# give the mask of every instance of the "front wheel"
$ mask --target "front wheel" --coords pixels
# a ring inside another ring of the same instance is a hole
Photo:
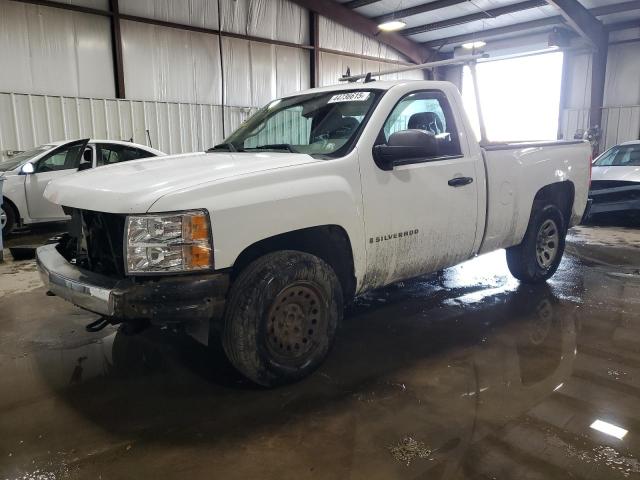
[[[224,349],[231,363],[245,376],[256,383],[267,387],[294,382],[308,375],[322,363],[332,345],[338,323],[342,317],[343,303],[342,290],[335,272],[328,264],[316,256],[296,251],[281,251],[268,254],[254,261],[242,271],[232,286],[225,314],[224,328],[222,337]]]
[[[522,242],[516,246],[508,248],[506,252],[508,267],[513,276],[525,283],[538,283],[546,281],[556,272],[564,253],[566,232],[566,225],[562,212],[554,205],[547,205],[535,209]]]

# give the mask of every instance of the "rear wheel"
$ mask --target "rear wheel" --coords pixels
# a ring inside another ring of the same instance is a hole
[[[0,207],[0,223],[2,230],[3,237],[9,234],[13,231],[16,221],[16,217],[14,209],[9,205],[7,204],[6,199]]]
[[[554,204],[536,207],[522,242],[518,245],[507,249],[507,261],[509,269],[513,276],[526,283],[533,283],[544,282],[554,274],[558,267],[564,253],[566,232],[566,224],[561,211]]]
[[[223,335],[223,346],[230,361],[244,376],[265,387],[294,382],[308,375],[322,363],[332,345],[337,326],[342,316],[343,303],[342,292],[338,279],[331,267],[319,258],[306,253],[294,251],[280,251],[263,256],[252,263],[242,271],[232,286],[226,311]]]

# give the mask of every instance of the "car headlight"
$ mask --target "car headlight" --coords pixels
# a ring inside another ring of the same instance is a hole
[[[210,222],[206,212],[198,210],[165,214],[155,214],[127,217],[125,228],[125,265],[127,274],[154,274],[210,270],[213,266],[213,260]]]

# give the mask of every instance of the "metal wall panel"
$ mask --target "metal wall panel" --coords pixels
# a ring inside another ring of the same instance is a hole
[[[629,43],[609,46],[608,54],[605,87],[604,105],[640,105],[640,42]]]
[[[640,105],[631,105],[627,106],[618,106],[604,107],[602,115],[602,129],[601,146],[600,151],[620,143],[633,140],[638,140],[640,137]],[[577,130],[586,130],[589,126],[590,112],[588,108],[583,109],[566,109],[562,112],[561,121],[563,136],[569,139],[573,138]]]
[[[605,107],[603,110],[603,133],[604,147],[607,148],[623,142],[640,139],[640,104],[634,106],[612,107]]]
[[[208,104],[121,100],[0,93],[0,156],[5,159],[7,150],[23,150],[52,141],[87,137],[103,139],[126,140],[149,145],[146,129],[151,137],[151,145],[167,153],[180,153],[204,150],[222,141],[222,107]],[[225,118],[229,117],[229,128],[236,128],[254,109],[227,108],[225,110]]]
[[[284,0],[220,0],[221,31],[237,33],[276,40],[285,41],[301,44],[309,44],[309,32],[308,11],[294,3]]]
[[[226,37],[222,37],[222,47],[224,67],[224,104],[230,106],[251,106],[252,100],[252,84],[251,71],[250,42],[246,40]]]
[[[276,96],[271,99],[309,88],[310,84],[310,69],[309,67],[310,57],[307,51],[291,47],[281,46],[272,46],[275,50],[276,63],[275,66],[276,88]],[[261,107],[265,104],[256,104],[255,106]]]
[[[307,51],[291,47],[272,45],[235,38],[223,37],[222,42],[224,69],[224,104],[228,106],[247,107],[261,107],[275,98],[297,91],[309,88],[309,55]]]
[[[172,101],[196,103],[221,104],[222,92],[218,36],[214,35],[151,25],[124,20],[121,25],[123,46],[123,58],[127,98],[156,101]]]
[[[629,44],[611,45],[608,53],[603,112],[602,117],[602,150],[621,142],[640,139],[640,89],[637,82],[640,77],[640,43],[627,43]],[[588,52],[579,54],[568,54],[569,81],[567,89],[566,108],[561,115],[561,126],[564,138],[572,138],[577,130],[584,130],[589,127],[590,111],[589,112],[591,89],[591,56]],[[611,39],[616,39],[622,32],[615,32]]]
[[[217,0],[119,0],[119,8],[121,13],[131,15],[158,20],[203,28],[218,29],[218,11]]]
[[[0,91],[76,96],[100,96],[111,97],[115,94],[109,18],[4,0],[0,0],[0,64],[2,73],[0,77]]]
[[[334,85],[339,83],[339,78],[349,69],[352,75],[360,74],[370,72],[378,72],[397,68],[397,64],[380,61],[376,61],[325,52],[320,52],[320,76],[319,80],[320,86]],[[389,74],[378,78],[384,80],[411,79],[420,80],[425,79],[421,70],[415,70],[393,74]]]
[[[109,10],[109,0],[57,0],[58,2],[63,3],[85,7],[103,10]]]
[[[566,107],[570,109],[579,109],[588,108],[590,104],[591,86],[591,55],[588,53],[576,54],[567,52],[566,57],[568,72],[568,84],[566,88]]]
[[[319,39],[320,47],[333,50],[341,51],[380,58],[390,60],[398,60],[409,62],[409,60],[401,54],[390,47],[366,36],[352,30],[325,17],[319,16]]]

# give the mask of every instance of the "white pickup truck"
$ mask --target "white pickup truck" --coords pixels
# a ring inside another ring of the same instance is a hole
[[[584,141],[479,145],[463,110],[460,94],[452,83],[431,81],[379,81],[314,89],[273,101],[248,120],[223,143],[205,153],[141,160],[87,171],[50,183],[44,195],[72,216],[70,231],[58,244],[41,247],[36,254],[42,277],[50,292],[104,317],[90,327],[99,328],[107,323],[134,322],[179,326],[204,343],[219,337],[231,362],[240,372],[258,384],[269,386],[299,380],[317,367],[327,355],[347,301],[368,290],[451,266],[492,250],[506,248],[511,273],[523,282],[541,282],[553,275],[562,257],[567,229],[580,221],[586,206],[590,177],[590,145]]]

